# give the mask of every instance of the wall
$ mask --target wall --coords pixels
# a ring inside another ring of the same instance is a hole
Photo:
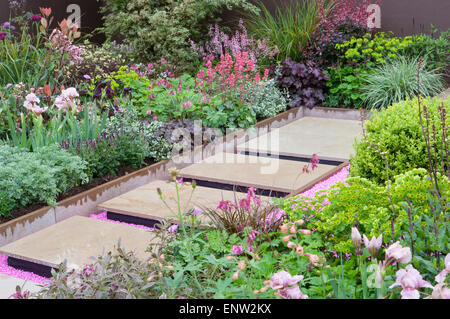
[[[381,0],[381,30],[385,31],[389,30],[394,32],[397,35],[407,35],[420,32],[428,31],[431,23],[435,24],[440,30],[447,30],[450,26],[450,0]],[[71,4],[79,5],[81,17],[81,28],[83,32],[89,32],[97,27],[101,26],[102,21],[98,9],[101,3],[96,0],[28,0],[26,5],[36,13],[39,13],[39,7],[52,7],[57,20],[59,21],[73,13],[73,11],[67,12],[67,10]],[[9,13],[8,0],[0,0],[0,23],[8,19]],[[272,11],[278,5],[287,3],[292,0],[262,0]],[[238,12],[232,12],[224,15],[229,24],[238,17]],[[101,41],[101,37],[97,36],[96,40]]]

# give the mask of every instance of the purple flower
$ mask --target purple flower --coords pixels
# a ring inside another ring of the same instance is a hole
[[[2,26],[3,29],[6,29],[15,30],[15,27],[12,25],[11,25],[9,21],[6,21]]]
[[[85,74],[84,76],[83,74],[83,78],[87,80],[91,80],[91,77],[89,75]]]
[[[195,207],[192,213],[192,215],[195,215],[193,216],[199,215],[203,213],[203,210],[197,207]]]
[[[5,39],[5,38],[7,34],[6,32],[1,32],[0,35],[0,41]]]
[[[168,232],[171,233],[175,233],[177,231],[178,227],[178,226],[179,225],[175,224],[173,225],[168,228]]]
[[[232,254],[235,255],[240,255],[242,254],[244,250],[243,251],[243,246],[241,245],[233,245],[232,250]]]

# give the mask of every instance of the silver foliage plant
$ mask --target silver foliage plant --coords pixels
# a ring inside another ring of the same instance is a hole
[[[259,120],[268,118],[273,117],[282,112],[286,110],[287,102],[289,98],[289,93],[285,90],[281,91],[278,87],[274,79],[269,79],[268,81],[257,83],[259,84],[248,83],[246,90],[248,92],[245,97],[245,102],[251,106],[255,112],[257,119]]]

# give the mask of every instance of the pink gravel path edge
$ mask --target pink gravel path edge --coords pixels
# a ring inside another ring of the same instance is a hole
[[[32,282],[44,285],[48,283],[50,279],[43,277],[37,275],[31,272],[21,271],[7,265],[7,256],[0,254],[0,273],[8,276],[26,280]],[[346,166],[328,178],[316,184],[311,188],[300,194],[303,196],[314,197],[317,191],[327,189],[331,186],[338,182],[345,180],[349,172],[348,170],[349,166]],[[98,214],[91,214],[90,218],[111,222],[128,225],[148,230],[155,230],[145,226],[126,223],[110,220],[106,218],[106,211]]]

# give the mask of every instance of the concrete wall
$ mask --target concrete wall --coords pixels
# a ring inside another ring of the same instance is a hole
[[[441,30],[447,30],[450,26],[450,0],[381,0],[381,30],[386,31],[392,31],[397,35],[407,35],[427,31],[429,30],[430,24],[434,24]],[[75,5],[79,6],[81,18],[81,27],[83,32],[88,32],[102,25],[101,15],[97,12],[101,3],[96,0],[27,0],[27,7],[37,14],[40,7],[52,7],[58,21],[75,13],[73,10],[74,6],[70,7],[70,5]],[[9,13],[8,0],[0,0],[0,23],[8,19]],[[277,6],[293,0],[262,0],[272,10]],[[238,12],[234,12],[225,14],[227,25],[238,16]],[[101,37],[97,37],[96,40],[101,40]]]

